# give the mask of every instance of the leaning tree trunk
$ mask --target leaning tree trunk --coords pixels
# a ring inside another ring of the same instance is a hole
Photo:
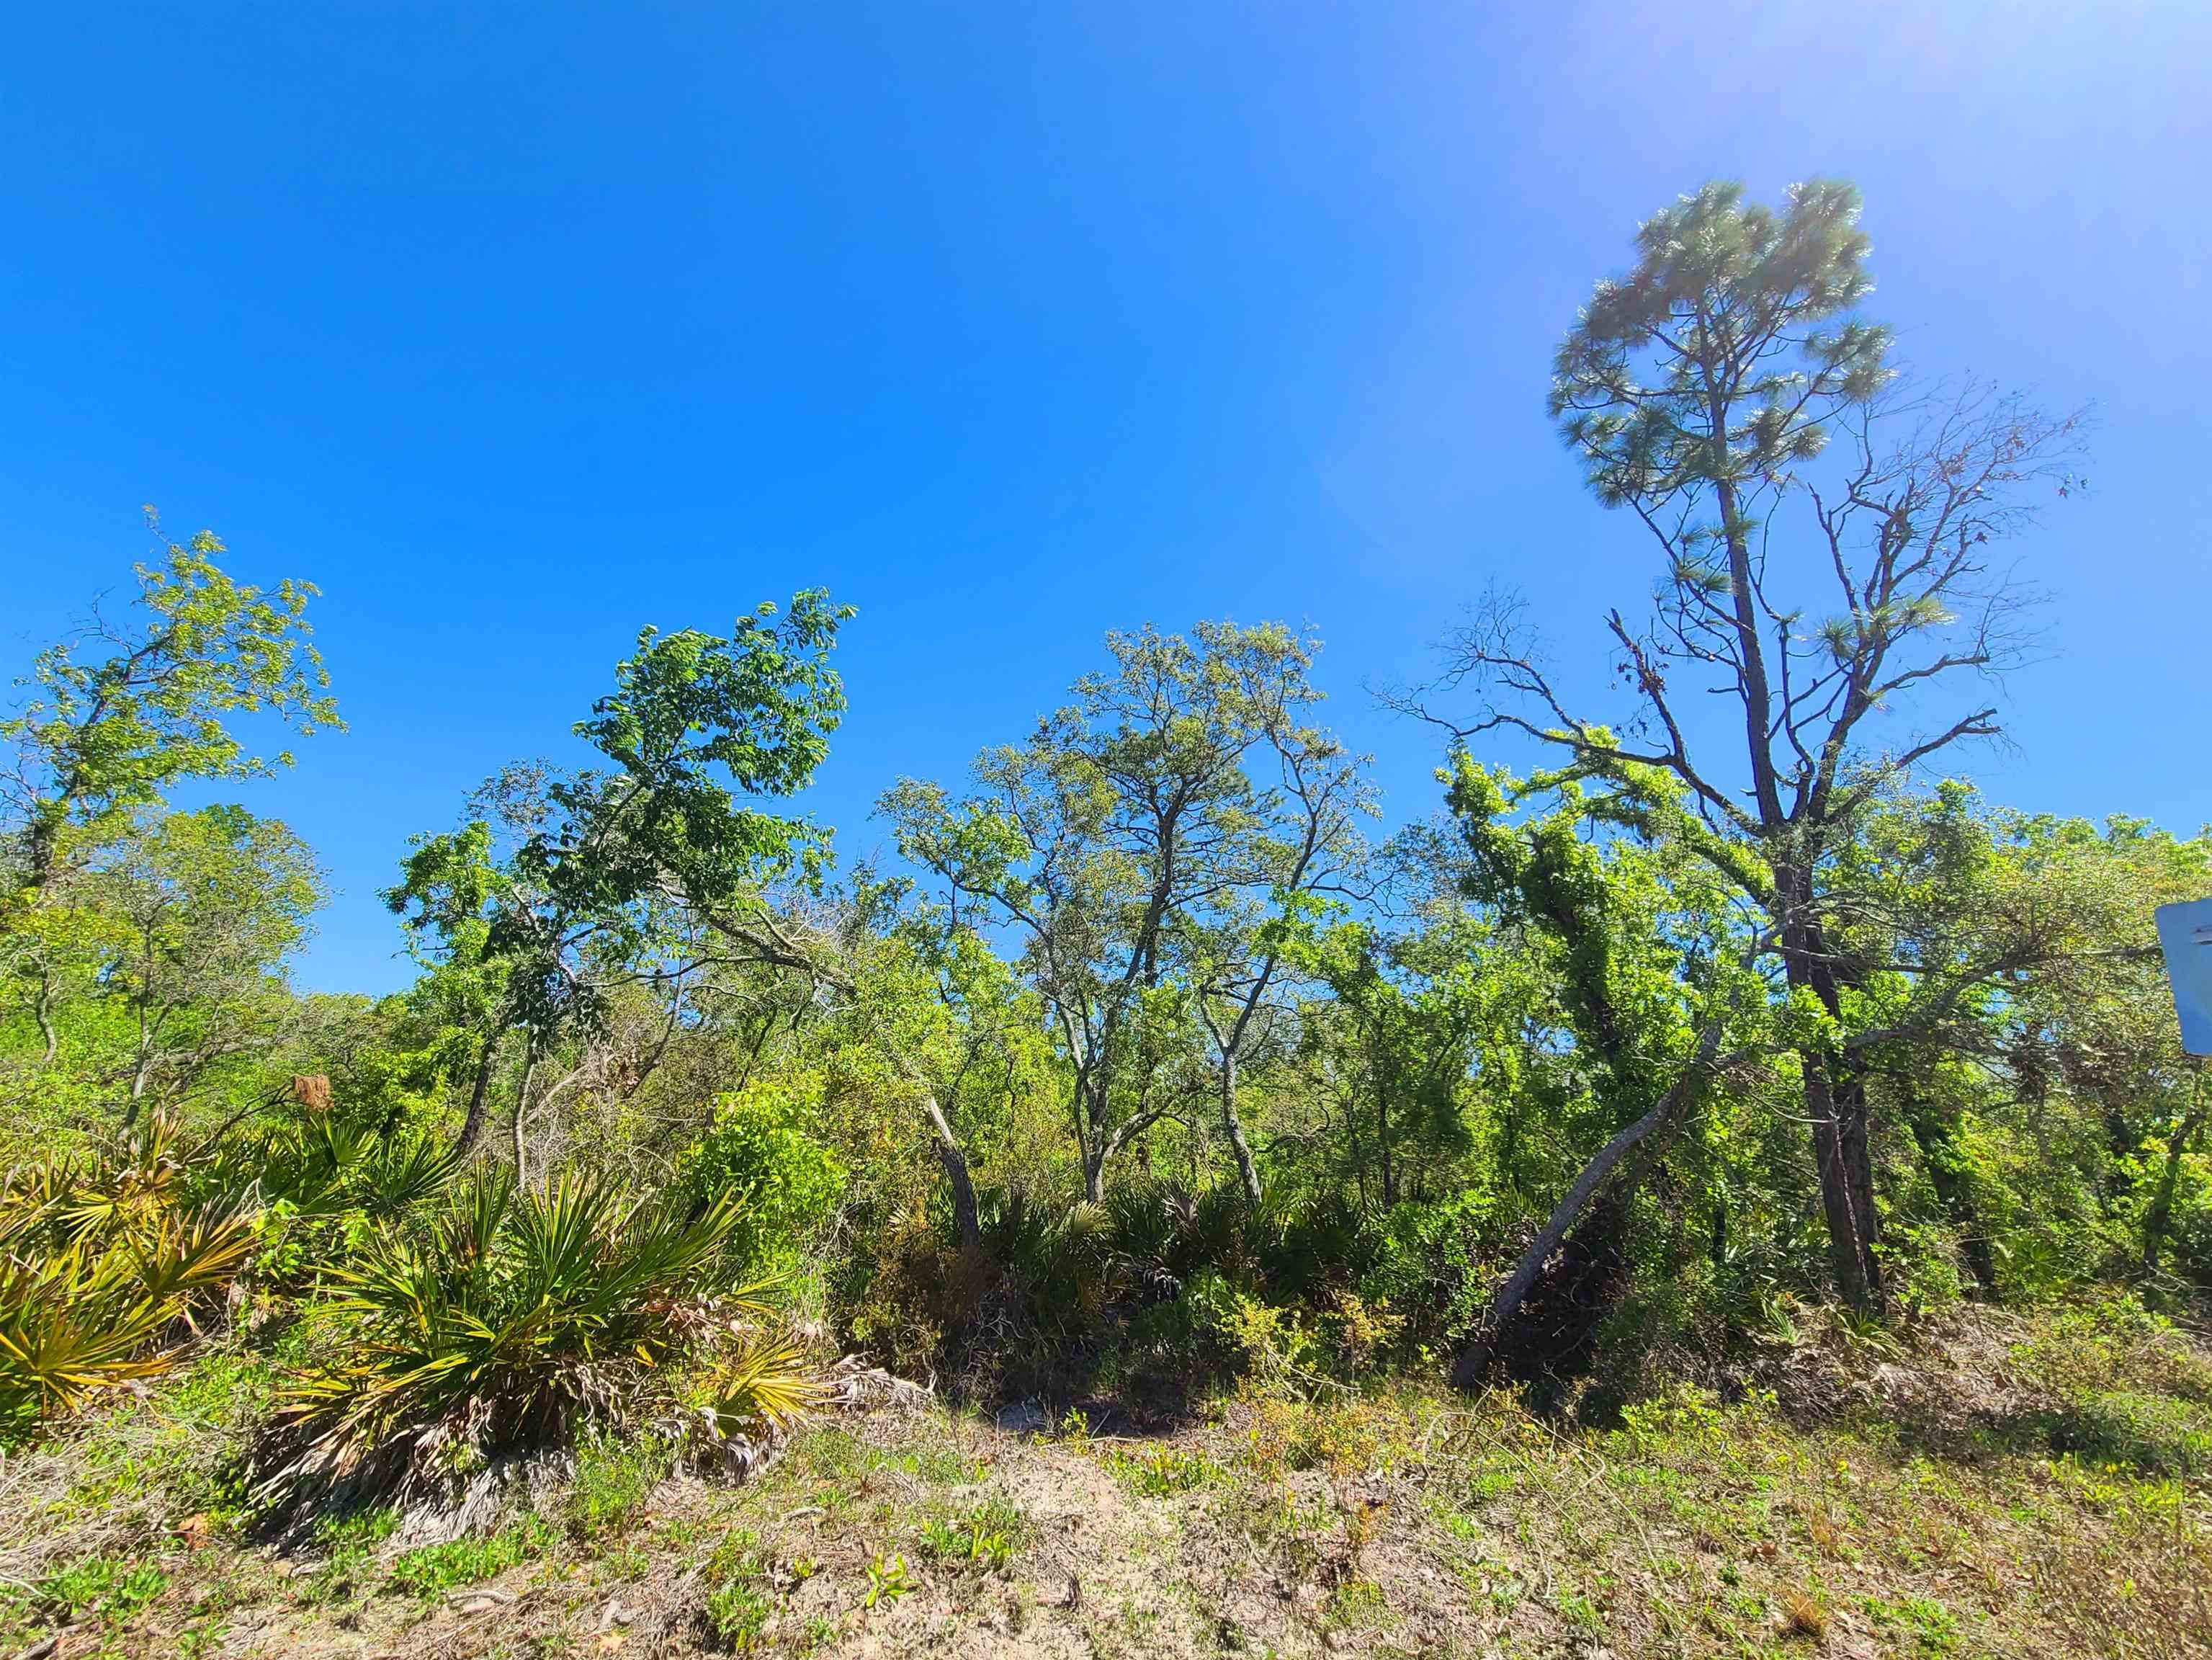
[[[496,1026],[486,1037],[480,1052],[464,1122],[457,1139],[457,1148],[465,1154],[472,1150],[482,1133],[498,1047],[505,1028]]]
[[[2203,1098],[2201,1084],[2198,1101],[2177,1127],[2169,1142],[2159,1185],[2145,1213],[2143,1224],[2142,1262],[2146,1274],[2156,1272],[2179,1183],[2179,1169],[2189,1144],[2203,1122],[2209,1105]]]
[[[1680,1125],[1701,1083],[1714,1067],[1723,1024],[1714,1018],[1701,1037],[1697,1054],[1650,1110],[1613,1136],[1578,1175],[1515,1269],[1494,1295],[1484,1317],[1456,1359],[1451,1376],[1454,1385],[1466,1391],[1478,1388],[1500,1352],[1508,1329],[1553,1258],[1601,1190],[1613,1183],[1609,1202],[1621,1203],[1638,1174]]]
[[[981,1242],[979,1210],[970,1169],[933,1092],[923,1085],[923,1098],[926,1115],[931,1123],[935,1147],[952,1193],[957,1234],[963,1251],[972,1255],[980,1252]]]

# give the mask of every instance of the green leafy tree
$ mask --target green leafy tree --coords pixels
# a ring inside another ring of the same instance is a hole
[[[1500,1287],[1454,1367],[1455,1382],[1471,1388],[1483,1378],[1514,1320],[1546,1275],[1571,1276],[1608,1256],[1628,1193],[1706,1100],[1718,1078],[1759,1051],[1763,989],[1752,966],[1759,946],[1747,946],[1729,909],[1727,888],[1698,851],[1706,839],[1675,781],[1658,769],[1632,764],[1609,770],[1606,787],[1592,792],[1565,773],[1518,781],[1501,769],[1486,769],[1462,754],[1450,775],[1450,803],[1464,838],[1459,879],[1468,897],[1535,946],[1554,986],[1565,1039],[1573,1046],[1584,1093],[1604,1140],[1589,1157]],[[1595,1242],[1576,1232],[1589,1213]]]
[[[1473,721],[1450,721],[1460,739],[1508,729],[1561,749],[1590,776],[1651,766],[1676,778],[1714,836],[1705,846],[1759,912],[1790,992],[1819,1008],[1799,1057],[1836,1286],[1850,1304],[1871,1310],[1881,1303],[1864,1048],[1849,1027],[1854,977],[1829,937],[1850,899],[1832,886],[1834,861],[1856,821],[1891,784],[1956,742],[1998,732],[1996,708],[1975,702],[1907,726],[1905,712],[1963,678],[1992,675],[2018,660],[2017,604],[1994,551],[2027,517],[2033,489],[2059,485],[2080,428],[1980,388],[1914,398],[1894,391],[1885,332],[1854,313],[1871,287],[1856,192],[1838,182],[1795,186],[1780,212],[1746,204],[1735,185],[1710,185],[1645,223],[1631,272],[1600,285],[1559,352],[1550,405],[1601,503],[1631,513],[1652,539],[1661,564],[1655,605],[1643,622],[1608,612],[1609,653],[1629,708],[1608,729],[1571,709],[1510,602],[1494,601],[1455,642],[1447,684],[1477,689],[1484,702]],[[1731,701],[1734,740],[1698,715],[1686,695],[1707,690]],[[1941,1002],[1909,1018],[1940,1021]]]
[[[305,942],[325,890],[310,849],[284,825],[228,806],[188,812],[141,812],[126,832],[115,833],[89,864],[74,865],[21,915],[14,940],[19,960],[33,965],[15,982],[41,1035],[40,1053],[10,1084],[43,1126],[81,1114],[133,1123],[148,1107],[194,1106],[259,1088],[260,1061],[284,1040],[297,1008],[285,975],[287,959]]]
[[[0,724],[0,739],[16,746],[17,766],[0,781],[0,804],[20,841],[24,878],[34,891],[50,885],[75,848],[94,846],[182,781],[261,777],[290,763],[289,751],[258,755],[232,726],[237,717],[266,714],[304,733],[341,725],[304,617],[314,586],[288,579],[271,592],[237,582],[218,563],[224,544],[204,530],[185,544],[167,543],[160,564],[137,567],[138,589],[130,618],[112,618],[98,611],[74,635],[40,654],[26,682],[32,694],[17,714]]]
[[[1263,1033],[1285,944],[1311,915],[1314,898],[1342,879],[1358,859],[1357,819],[1367,800],[1356,761],[1302,715],[1316,698],[1308,679],[1314,645],[1277,624],[1249,628],[1204,623],[1188,637],[1145,630],[1108,636],[1112,667],[1077,681],[1073,702],[1042,721],[1027,743],[986,752],[973,767],[977,792],[957,800],[937,784],[906,779],[883,798],[903,854],[937,878],[956,927],[1012,929],[1023,939],[1024,968],[1045,1006],[1071,1077],[1069,1110],[1086,1196],[1103,1199],[1108,1167],[1138,1136],[1210,1087],[1246,1196],[1256,1201],[1261,1181],[1237,1110],[1237,1071]],[[1193,1040],[1202,1030],[1213,1064],[1204,1066]]]

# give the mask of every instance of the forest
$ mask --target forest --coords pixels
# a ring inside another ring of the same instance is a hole
[[[2212,829],[2019,811],[1976,788],[2010,673],[2056,674],[2020,538],[2086,491],[2092,419],[1990,383],[1918,379],[1877,319],[1856,192],[1817,180],[1770,207],[1711,184],[1650,217],[1560,339],[1543,410],[1583,472],[1592,520],[1642,548],[1650,582],[1594,617],[1540,617],[1470,567],[1435,654],[1375,694],[1434,736],[1433,799],[1383,808],[1366,762],[1331,731],[1322,639],[1284,623],[1129,618],[1030,730],[990,733],[963,775],[888,780],[867,826],[896,856],[847,860],[805,800],[847,709],[839,655],[870,651],[867,595],[808,588],[720,618],[647,619],[547,762],[518,757],[392,855],[386,903],[413,978],[386,997],[294,988],[328,879],[286,824],[223,799],[344,724],[311,625],[344,593],[241,581],[214,533],[168,539],[71,632],[21,665],[0,781],[0,1475],[14,1502],[0,1578],[0,1637],[34,1653],[720,1652],[2204,1653],[2212,1644],[2212,1083],[2182,1047],[2151,913],[2212,893]],[[1088,1527],[1122,1515],[1162,1561],[1115,1570]]]

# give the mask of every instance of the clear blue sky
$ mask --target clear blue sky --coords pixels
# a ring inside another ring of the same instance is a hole
[[[2021,554],[2052,596],[2051,656],[2007,694],[2016,747],[1970,763],[1999,800],[2069,812],[2139,812],[2184,830],[2212,815],[2202,717],[2212,616],[2203,394],[2212,374],[2205,236],[2212,198],[2212,9],[2198,5],[1531,6],[1006,5],[97,4],[17,14],[1,71],[0,648],[12,668],[146,549],[137,504],[226,536],[241,575],[319,581],[319,629],[352,732],[307,745],[296,772],[247,796],[313,839],[340,891],[301,976],[311,988],[386,989],[406,977],[376,897],[410,831],[449,824],[463,793],[506,759],[558,751],[639,625],[725,627],[738,608],[817,582],[863,608],[841,652],[854,708],[811,804],[852,853],[882,843],[866,806],[898,773],[953,775],[981,745],[1019,736],[1117,625],[1277,617],[1320,629],[1334,721],[1376,756],[1395,820],[1431,810],[1431,739],[1374,708],[1360,683],[1419,676],[1437,634],[1492,579],[1526,589],[1559,651],[1595,666],[1598,609],[1644,592],[1650,561],[1631,522],[1589,504],[1541,410],[1549,352],[1595,278],[1622,266],[1638,220],[1711,176],[1742,178],[1760,196],[1818,172],[1850,176],[1866,192],[1881,316],[1922,368],[1990,374],[2100,410],[2090,496],[2067,502]]]

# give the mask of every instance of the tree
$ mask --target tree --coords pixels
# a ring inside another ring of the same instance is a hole
[[[1686,1124],[1719,1077],[1759,1048],[1748,1027],[1758,984],[1751,968],[1762,940],[1743,941],[1723,887],[1699,851],[1705,840],[1671,776],[1634,763],[1607,772],[1605,787],[1593,794],[1567,773],[1520,781],[1461,754],[1450,775],[1450,803],[1465,841],[1460,880],[1466,895],[1540,952],[1604,1141],[1589,1158],[1501,1285],[1453,1367],[1455,1383],[1474,1388],[1506,1344],[1509,1329],[1547,1274],[1568,1301],[1588,1301],[1577,1280],[1605,1275],[1617,1257],[1620,1222],[1632,1188]],[[1562,1323],[1571,1342],[1582,1340],[1576,1322]],[[1529,803],[1549,803],[1543,810],[1520,816]]]
[[[1616,608],[1605,619],[1630,715],[1610,728],[1576,714],[1539,660],[1513,603],[1495,601],[1453,642],[1445,685],[1478,689],[1485,702],[1472,721],[1450,721],[1456,741],[1510,729],[1564,751],[1587,777],[1618,777],[1627,766],[1656,767],[1680,781],[1711,835],[1702,845],[1760,913],[1790,992],[1819,1008],[1799,1056],[1836,1286],[1854,1307],[1881,1305],[1864,1043],[1847,1028],[1856,970],[1835,951],[1832,864],[1854,824],[1890,785],[1954,743],[1999,731],[1994,705],[1958,708],[1917,728],[1894,726],[1898,706],[2019,660],[2018,594],[1994,571],[1993,548],[2027,519],[2031,488],[2059,481],[2081,426],[1980,388],[1912,399],[1894,391],[1885,332],[1851,314],[1870,288],[1856,192],[1835,182],[1795,186],[1780,214],[1743,204],[1738,186],[1711,184],[1642,227],[1634,270],[1601,286],[1560,348],[1549,404],[1601,503],[1630,511],[1656,544],[1662,569],[1651,615],[1634,625]],[[1686,683],[1733,701],[1739,737],[1731,744],[1709,735],[1682,699]],[[1934,1004],[1906,1017],[1912,1025],[1943,1018]]]
[[[623,988],[643,986],[679,1000],[685,973],[680,931],[664,907],[642,900],[592,904],[560,882],[551,868],[550,845],[563,831],[554,795],[576,799],[586,787],[579,780],[558,780],[540,766],[514,766],[489,781],[469,802],[471,816],[458,831],[418,837],[403,864],[401,881],[384,894],[387,907],[402,917],[416,955],[441,982],[443,997],[467,1006],[483,1030],[471,1070],[471,1093],[457,1145],[471,1149],[482,1135],[502,1041],[514,1031],[526,1035],[513,1118],[514,1153],[519,1174],[527,1173],[527,1120],[539,1067],[570,1037],[589,1044],[605,1031],[613,1001]]]
[[[785,617],[764,605],[722,639],[690,631],[664,637],[647,629],[634,657],[617,666],[616,688],[575,730],[617,765],[562,800],[573,817],[566,833],[544,848],[542,864],[568,893],[605,908],[656,899],[681,908],[722,946],[702,964],[782,970],[858,1006],[864,985],[836,940],[769,898],[774,885],[794,881],[801,891],[817,891],[829,866],[829,832],[806,820],[768,812],[756,802],[796,794],[811,779],[846,708],[842,680],[828,661],[840,625],[854,613],[813,589],[796,595]],[[891,1058],[918,1096],[954,1194],[963,1243],[979,1237],[974,1195],[964,1155],[921,1068],[894,1041]]]
[[[1287,1033],[1294,1015],[1287,984],[1301,945],[1359,883],[1367,850],[1358,821],[1376,810],[1360,759],[1349,754],[1330,733],[1300,720],[1301,712],[1322,699],[1308,681],[1312,650],[1286,631],[1271,630],[1231,655],[1231,694],[1242,714],[1220,720],[1221,742],[1244,745],[1240,764],[1248,782],[1238,844],[1215,885],[1171,921],[1172,946],[1210,1051],[1220,1122],[1247,1205],[1259,1207],[1263,1187],[1239,1107],[1239,1078],[1258,1055]]]
[[[235,581],[216,562],[225,546],[204,530],[185,544],[167,543],[161,566],[137,566],[139,623],[112,620],[97,610],[73,636],[40,653],[27,681],[34,694],[17,715],[0,724],[0,738],[16,746],[17,764],[0,782],[0,808],[21,842],[25,880],[34,893],[51,886],[73,845],[92,846],[183,780],[261,777],[291,763],[289,751],[265,757],[252,752],[228,723],[236,716],[266,713],[303,733],[342,725],[303,617],[314,586],[287,579],[272,593]]]
[[[1024,966],[1045,1005],[1070,1072],[1069,1115],[1087,1196],[1103,1199],[1108,1165],[1152,1125],[1188,1107],[1200,1086],[1210,1089],[1247,1198],[1258,1201],[1261,1178],[1237,1112],[1237,1069],[1261,1035],[1285,943],[1317,895],[1340,883],[1357,859],[1356,819],[1368,800],[1357,763],[1300,714],[1318,698],[1307,680],[1315,646],[1277,624],[1249,629],[1204,623],[1188,637],[1146,630],[1108,636],[1112,668],[1079,679],[1072,702],[1043,721],[1027,743],[987,752],[974,765],[977,793],[957,801],[937,784],[905,779],[882,800],[903,854],[938,877],[954,926],[1012,928],[1023,940]],[[1193,1026],[1206,1031],[1212,1065],[1197,1061]]]
[[[55,1064],[64,1041],[57,1022],[64,1005],[89,993],[81,976],[106,959],[112,932],[79,878],[118,846],[139,846],[168,791],[181,781],[263,776],[290,763],[289,753],[254,754],[231,724],[237,717],[266,714],[304,733],[341,725],[304,617],[313,585],[286,580],[272,593],[237,582],[219,566],[223,544],[204,531],[185,544],[166,543],[159,565],[137,567],[133,617],[111,617],[95,605],[88,622],[38,655],[21,684],[31,694],[0,728],[15,763],[0,772],[0,964],[40,1033],[43,1067]]]
[[[23,1093],[50,1122],[52,1106],[73,1103],[115,1114],[127,1128],[149,1108],[169,1108],[243,1080],[256,1060],[279,1043],[295,1008],[284,977],[284,961],[304,940],[324,893],[320,874],[307,846],[285,826],[230,806],[187,812],[137,812],[127,831],[111,836],[89,863],[73,861],[21,915],[14,942],[21,961],[34,961],[35,971],[20,977],[43,1043]]]
[[[387,901],[446,970],[476,975],[487,983],[486,1025],[460,1140],[467,1146],[480,1134],[500,1039],[519,1027],[530,1034],[515,1108],[518,1158],[534,1066],[563,1032],[592,1031],[617,988],[646,983],[672,993],[710,957],[701,933],[710,929],[759,958],[796,968],[812,960],[779,930],[763,890],[784,876],[811,880],[827,864],[827,833],[752,803],[797,793],[810,779],[844,708],[842,685],[825,661],[838,625],[849,613],[811,591],[796,596],[786,619],[767,605],[739,620],[729,636],[642,630],[635,655],[617,666],[615,687],[574,730],[611,764],[564,775],[533,767],[511,768],[476,799],[479,814],[458,832],[419,839]]]
[[[1487,1051],[1500,1024],[1514,1025],[1515,979],[1488,950],[1487,929],[1472,915],[1446,913],[1409,932],[1392,935],[1370,920],[1340,921],[1299,946],[1298,967],[1319,990],[1301,1006],[1297,1017],[1301,1079],[1306,1090],[1335,1099],[1343,1119],[1335,1139],[1363,1201],[1389,1210],[1409,1190],[1416,1200],[1425,1196],[1422,1177],[1429,1164],[1466,1153],[1470,1142],[1465,1095],[1471,1072],[1491,1058]]]

